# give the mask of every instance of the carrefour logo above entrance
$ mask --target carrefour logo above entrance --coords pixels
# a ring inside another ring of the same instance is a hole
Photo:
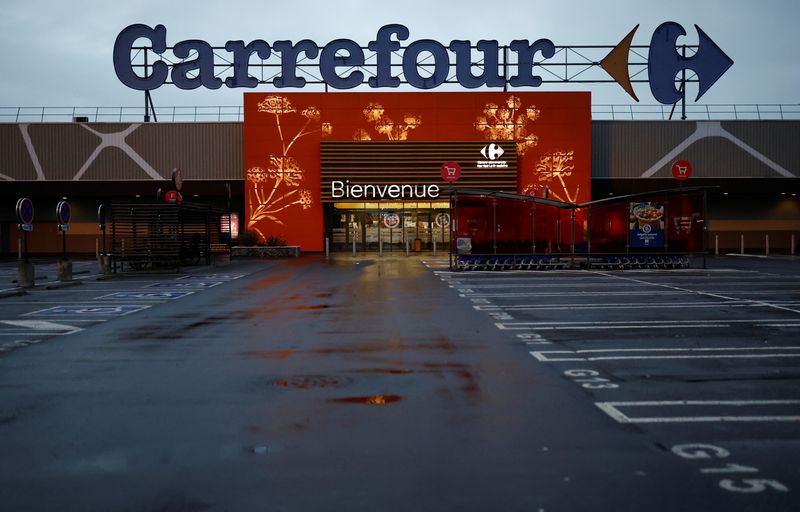
[[[457,84],[469,89],[482,88],[539,87],[544,83],[590,83],[617,82],[638,102],[631,83],[648,82],[654,97],[662,103],[674,103],[683,96],[676,84],[676,75],[685,70],[694,71],[683,83],[699,83],[698,100],[734,62],[697,26],[699,45],[677,45],[677,37],[687,35],[683,27],[671,21],[659,26],[652,35],[647,59],[643,62],[641,52],[631,52],[635,28],[616,47],[588,46],[556,46],[550,39],[516,39],[503,46],[496,40],[481,40],[474,44],[468,40],[452,40],[446,45],[432,39],[420,39],[405,44],[410,34],[408,27],[397,24],[384,25],[365,47],[350,39],[336,39],[322,46],[306,38],[297,42],[284,40],[274,42],[229,40],[220,48],[198,39],[184,40],[168,46],[165,26],[131,25],[121,31],[115,42],[113,56],[116,74],[123,84],[137,90],[149,91],[170,83],[181,89],[255,87],[264,83],[279,88],[303,88],[308,82],[336,89],[350,89],[365,85],[371,88],[395,88],[404,83],[418,89],[432,89],[445,84]],[[608,53],[595,59],[582,54],[599,48]],[[604,73],[595,79],[584,74],[587,69],[602,69]],[[644,70],[636,68],[646,68],[648,79],[638,78]]]

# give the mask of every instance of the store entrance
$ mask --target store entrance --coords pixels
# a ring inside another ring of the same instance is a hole
[[[445,202],[426,203],[335,203],[326,205],[325,214],[325,231],[332,251],[346,251],[371,252],[404,253],[407,249],[411,252],[433,251],[435,242],[437,252],[445,252],[449,251],[450,235],[450,216],[449,203]]]

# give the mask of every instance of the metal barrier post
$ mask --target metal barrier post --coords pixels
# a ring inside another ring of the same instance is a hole
[[[100,258],[99,257],[99,240],[100,239],[96,238],[96,248],[95,246],[96,259]]]
[[[383,242],[381,238],[379,238],[379,256],[382,257],[383,255]]]
[[[328,260],[330,256],[329,243],[329,237],[326,237],[325,240],[325,259]]]
[[[406,256],[409,256],[410,254],[410,244],[409,240],[406,240]]]
[[[740,254],[744,254],[744,234],[740,235]]]
[[[437,254],[437,243],[434,237],[433,242],[433,256],[435,257]]]
[[[352,239],[352,256],[355,257],[356,257],[356,242],[355,235]]]
[[[719,254],[719,234],[715,235],[715,255],[718,256]]]
[[[791,244],[790,253],[793,257],[795,254],[795,236],[793,233],[791,236]]]
[[[18,258],[21,262],[22,258],[22,238],[19,238],[18,241]]]
[[[769,236],[767,233],[765,236],[765,246],[766,250],[764,254],[769,255]]]

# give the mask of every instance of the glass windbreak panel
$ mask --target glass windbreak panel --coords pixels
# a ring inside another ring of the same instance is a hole
[[[454,228],[459,253],[474,254],[493,254],[494,250],[493,243],[494,226],[492,222],[493,216],[493,198],[484,196],[460,196],[455,199],[454,218]]]
[[[532,201],[519,199],[498,198],[496,204],[496,241],[498,254],[530,254],[533,250]]]
[[[589,210],[589,237],[592,253],[602,253],[611,254],[627,252],[627,245],[629,225],[628,204],[619,203],[617,204],[607,204],[592,206]]]

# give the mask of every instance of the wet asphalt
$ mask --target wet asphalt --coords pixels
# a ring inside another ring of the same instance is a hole
[[[170,274],[138,274],[97,281],[93,262],[76,263],[80,285],[46,290],[48,267],[41,265],[42,283],[25,295],[0,297],[0,509],[12,511],[619,511],[798,510],[800,497],[800,261],[792,259],[710,258],[706,269],[618,271],[449,272],[446,258],[338,254],[331,261],[309,254],[298,259],[267,261],[242,260]],[[14,264],[0,264],[0,289],[13,288]]]

